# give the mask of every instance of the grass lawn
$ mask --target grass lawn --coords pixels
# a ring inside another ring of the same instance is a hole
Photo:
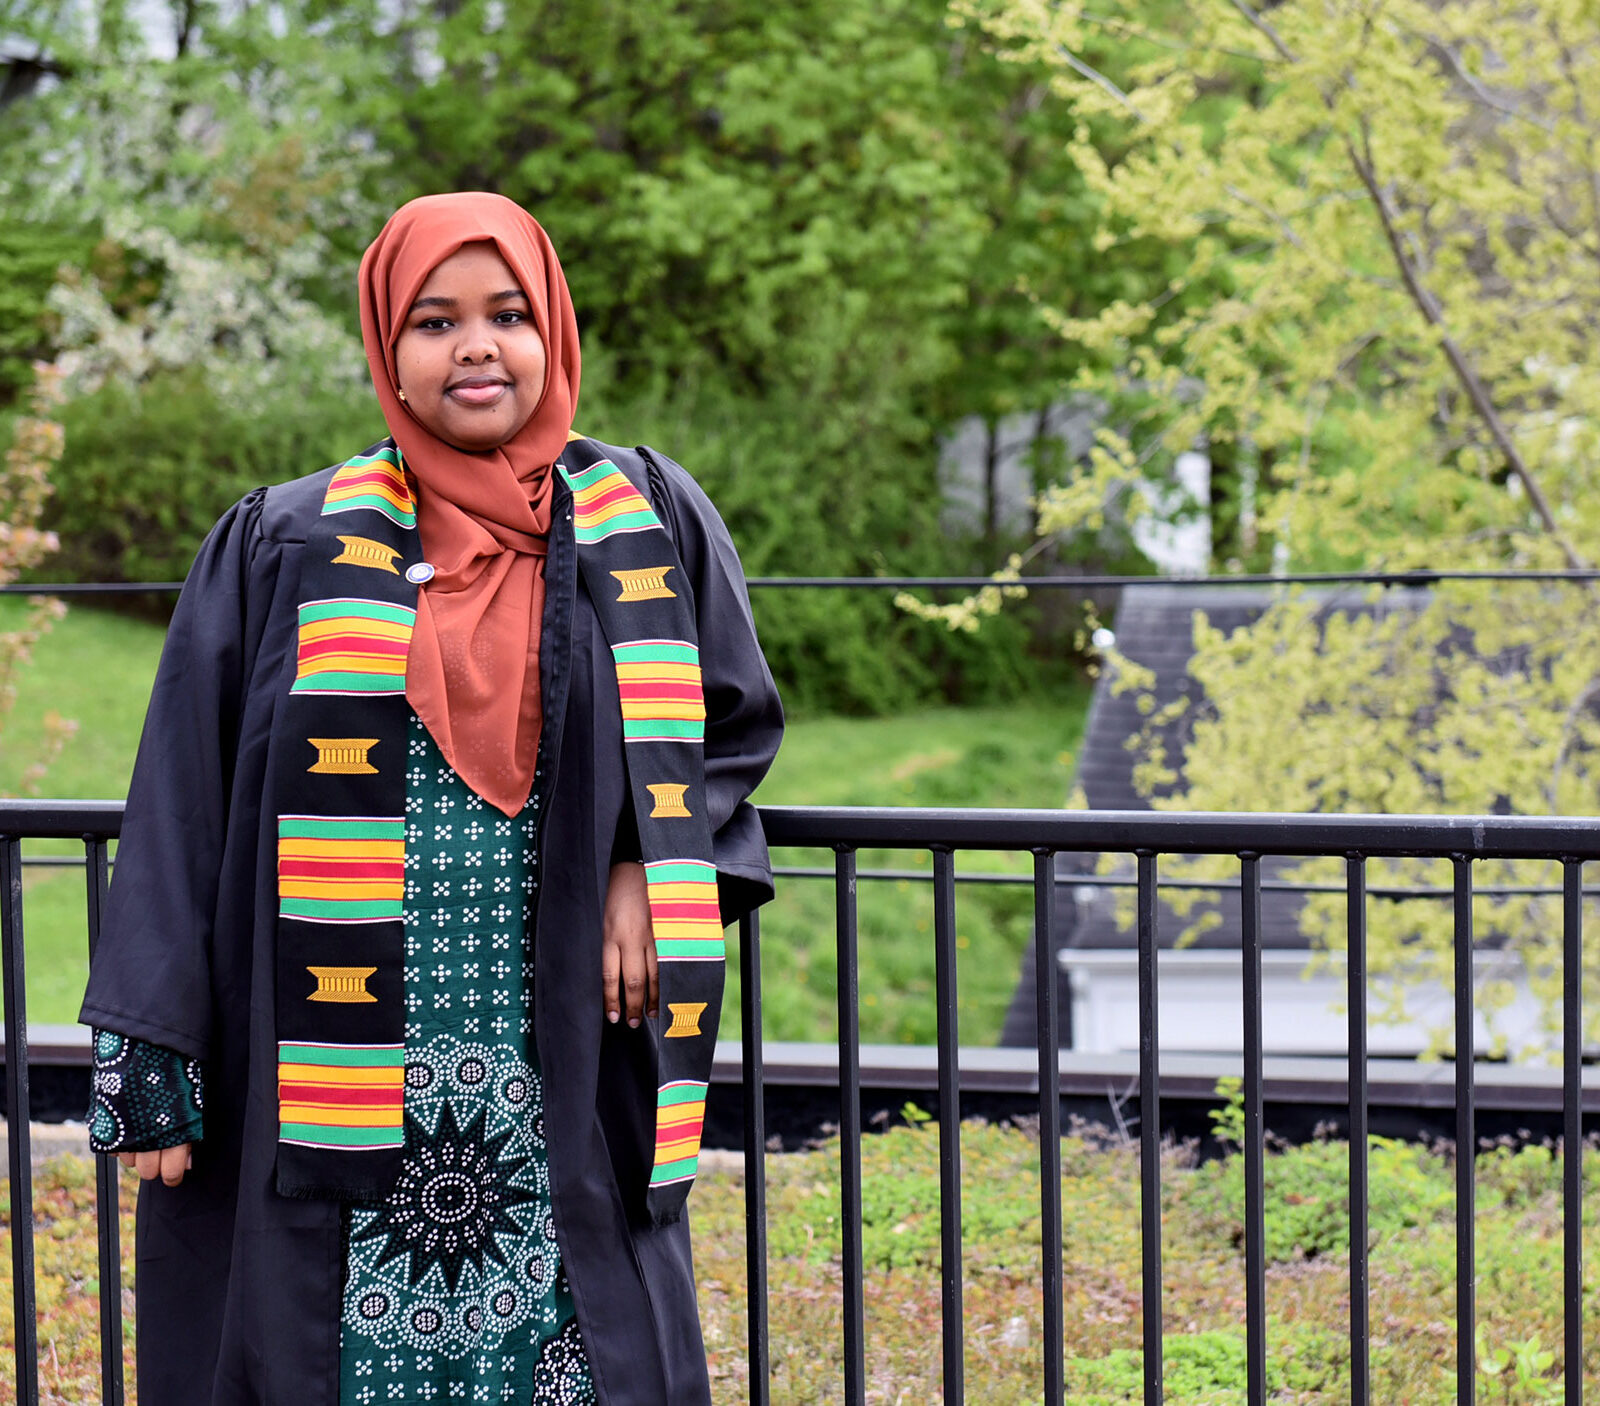
[[[1373,1400],[1389,1406],[1446,1406],[1456,1400],[1454,1170],[1447,1154],[1375,1137],[1370,1146],[1370,1353]],[[1560,1160],[1545,1148],[1492,1147],[1477,1157],[1477,1401],[1513,1403],[1561,1400],[1562,1336]],[[1017,1406],[1042,1399],[1038,1161],[1035,1138],[1014,1128],[969,1124],[962,1129],[965,1398],[975,1406]],[[1329,1403],[1350,1400],[1346,1145],[1329,1141],[1286,1150],[1266,1158],[1268,1396],[1275,1403]],[[941,1399],[938,1133],[931,1127],[900,1126],[862,1145],[867,1401],[921,1406]],[[1063,1284],[1067,1400],[1075,1406],[1106,1406],[1143,1401],[1138,1159],[1136,1149],[1062,1140]],[[1163,1307],[1165,1399],[1176,1406],[1242,1406],[1246,1399],[1242,1160],[1238,1154],[1199,1166],[1179,1148],[1163,1164]],[[837,1142],[806,1153],[768,1157],[771,1399],[780,1406],[817,1406],[842,1400],[840,1230]],[[54,1404],[99,1399],[93,1177],[87,1161],[63,1157],[35,1181],[43,1401]],[[699,1299],[716,1406],[748,1401],[743,1180],[735,1173],[702,1174],[692,1201]],[[1600,1152],[1585,1154],[1585,1259],[1600,1256]],[[1586,1333],[1586,1385],[1600,1390],[1600,1338]],[[11,1353],[10,1296],[0,1303],[0,1353]],[[1600,1308],[1591,1276],[1583,1316],[1591,1330]],[[132,1255],[123,1264],[131,1343]],[[0,1404],[15,1400],[9,1380],[0,1379]],[[123,1214],[123,1242],[131,1246],[131,1215]],[[0,1255],[9,1253],[7,1226],[0,1224]]]
[[[818,718],[793,721],[773,772],[758,792],[759,802],[794,804],[1056,806],[1065,797],[1087,707],[1087,685],[1049,699],[1031,698],[1006,707],[940,708],[885,719]],[[22,679],[0,753],[0,794],[10,793],[37,752],[43,714],[52,709],[79,725],[39,789],[42,795],[70,798],[121,797],[125,792],[163,632],[156,625],[79,607],[42,641]],[[862,1039],[879,1042],[932,1042],[934,1029],[931,887],[898,881],[862,884],[859,899]],[[795,879],[780,884],[780,897],[763,915],[764,1032],[773,1040],[832,1040],[836,1033],[833,892],[829,882]],[[968,1044],[995,1041],[1031,927],[1031,899],[1027,888],[961,887],[958,900],[961,1037]],[[72,1022],[85,974],[82,873],[34,870],[26,881],[30,1017],[37,1022]],[[932,868],[927,855],[863,852],[859,867]],[[1026,873],[1029,857],[960,856],[959,871],[1001,868]],[[737,965],[732,951],[724,1033],[738,1032]],[[779,865],[832,866],[832,852],[775,853]],[[0,597],[0,630],[20,616],[20,602]],[[53,848],[39,843],[27,852],[42,855]]]

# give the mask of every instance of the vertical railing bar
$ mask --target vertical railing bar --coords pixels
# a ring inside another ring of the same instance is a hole
[[[752,911],[740,921],[741,1033],[744,1139],[744,1165],[748,1307],[748,1350],[749,1400],[752,1406],[768,1406],[770,1398],[770,1369],[765,1152],[764,1078],[759,911]]]
[[[21,841],[14,838],[0,838],[0,960],[3,964],[3,1002],[6,1069],[5,1080],[12,1251],[14,1331],[17,1400],[24,1406],[37,1406],[39,1395],[32,1200],[30,1112],[22,892]]]
[[[1351,1406],[1370,1406],[1369,1287],[1369,1127],[1367,1057],[1367,932],[1365,859],[1359,854],[1347,856],[1347,997],[1348,1019],[1350,1291]]]
[[[1452,857],[1454,876],[1455,1082],[1456,1110],[1457,1359],[1457,1406],[1471,1406],[1475,1401],[1475,1131],[1474,1080],[1475,1038],[1474,1021],[1472,887],[1471,858],[1459,854]]]
[[[96,1199],[100,1288],[99,1297],[102,1397],[105,1406],[122,1406],[125,1396],[123,1358],[124,1344],[121,1280],[119,1171],[116,1156],[103,1154],[96,1157]],[[86,837],[86,891],[88,948],[91,960],[97,947],[108,888],[109,852],[106,838],[91,836]]]
[[[955,903],[954,854],[947,848],[933,850],[939,1126],[940,1140],[941,1272],[943,1369],[943,1401],[946,1406],[961,1406],[964,1398],[963,1267],[962,1256],[959,1037]]]
[[[1241,853],[1241,935],[1244,1054],[1243,1094],[1244,1130],[1247,1388],[1249,1406],[1265,1406],[1266,1392],[1265,1227],[1262,990],[1260,858],[1256,853]]]
[[[1159,1080],[1157,1059],[1159,1046],[1157,971],[1157,865],[1154,851],[1137,851],[1139,1058],[1139,1102],[1141,1173],[1142,1294],[1145,1406],[1163,1406],[1161,1193]]]
[[[1582,1129],[1582,1048],[1583,1044],[1582,957],[1582,860],[1567,857],[1563,863],[1563,1115],[1564,1361],[1564,1406],[1582,1406],[1584,1381],[1582,1183],[1583,1140]]]
[[[859,989],[857,954],[857,855],[853,849],[839,848],[835,859],[837,980],[839,1036],[841,1193],[845,1406],[865,1406],[863,1211],[861,1156],[862,1125],[860,1095]]]
[[[1053,922],[1054,858],[1050,849],[1034,849],[1034,935],[1039,1084],[1039,1137],[1041,1184],[1041,1268],[1043,1284],[1043,1401],[1049,1406],[1061,1406],[1064,1401],[1064,1335],[1059,1066],[1058,971]]]

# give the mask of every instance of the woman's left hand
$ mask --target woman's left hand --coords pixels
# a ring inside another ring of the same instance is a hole
[[[602,994],[607,1020],[615,1024],[625,1012],[630,1027],[638,1027],[645,1013],[653,1019],[658,1013],[658,967],[643,864],[626,862],[611,866],[605,903],[603,927]]]

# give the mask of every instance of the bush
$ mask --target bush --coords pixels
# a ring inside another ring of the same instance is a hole
[[[217,395],[201,371],[160,371],[135,388],[115,381],[62,407],[66,443],[46,524],[61,535],[61,551],[50,570],[69,580],[133,581],[181,579],[209,528],[226,508],[251,488],[313,472],[373,442],[385,432],[369,391],[277,389],[246,405]]]

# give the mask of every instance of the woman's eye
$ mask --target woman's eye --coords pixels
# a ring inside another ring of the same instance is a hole
[[[507,309],[499,313],[496,320],[508,325],[516,325],[526,321],[529,316],[525,312]]]
[[[447,319],[440,317],[432,317],[424,320],[417,325],[419,330],[431,331],[444,330],[450,325]]]

